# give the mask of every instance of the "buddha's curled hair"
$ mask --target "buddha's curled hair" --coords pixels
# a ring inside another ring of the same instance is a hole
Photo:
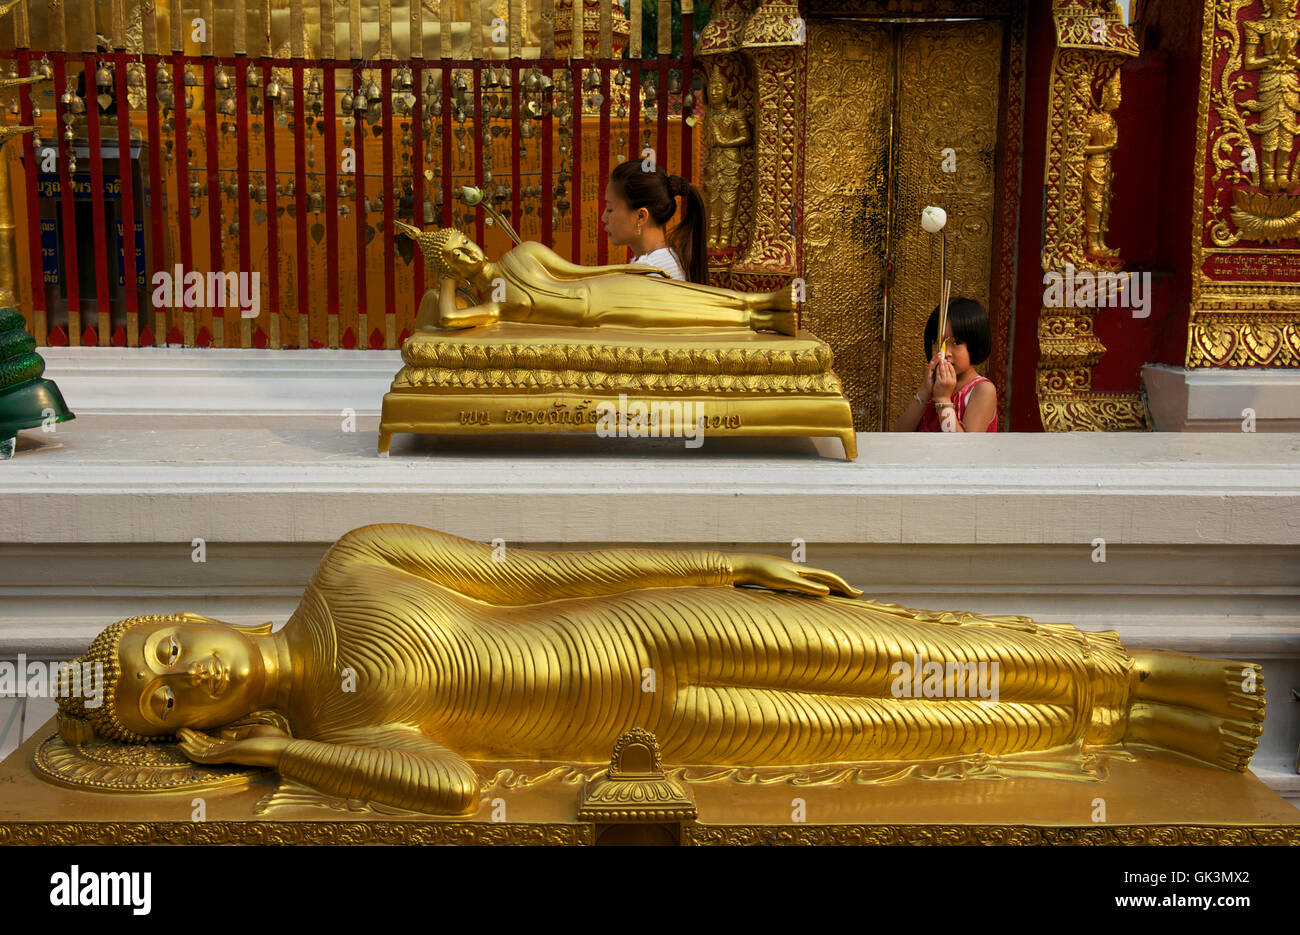
[[[66,743],[79,745],[91,742],[97,736],[128,743],[143,743],[169,738],[144,736],[128,730],[117,717],[115,693],[121,670],[118,648],[125,632],[136,625],[177,621],[178,615],[142,615],[124,619],[107,627],[94,638],[85,652],[58,670],[57,698],[59,734]],[[92,672],[91,678],[103,678],[98,692],[89,692],[84,685],[81,691],[74,691],[72,680],[74,672]],[[100,699],[98,706],[88,707],[85,700],[93,695]]]

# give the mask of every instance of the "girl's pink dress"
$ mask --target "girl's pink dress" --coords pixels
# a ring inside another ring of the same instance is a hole
[[[969,397],[975,386],[982,382],[991,382],[985,377],[978,375],[953,396],[954,411],[957,420],[962,421]],[[932,399],[927,405],[916,431],[921,432],[942,432],[942,424]],[[996,432],[998,427],[998,418],[995,406],[994,415],[986,431],[991,432]]]

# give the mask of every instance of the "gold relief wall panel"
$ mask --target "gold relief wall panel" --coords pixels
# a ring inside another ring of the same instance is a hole
[[[814,20],[809,23],[807,55],[807,130],[804,190],[804,262],[807,296],[803,323],[832,346],[835,365],[854,413],[855,428],[871,430],[880,428],[884,361],[885,258],[887,246],[888,142],[891,117],[894,41],[890,27],[855,22]]]
[[[1197,146],[1195,153],[1192,246],[1192,294],[1185,365],[1190,368],[1300,367],[1300,153],[1296,144],[1300,119],[1300,64],[1296,57],[1300,33],[1296,0],[1206,0],[1204,9]]]
[[[920,382],[924,368],[921,337],[926,318],[937,302],[939,245],[919,228],[922,207],[933,203],[948,210],[948,257],[954,295],[966,295],[989,305],[995,209],[997,135],[1004,27],[1002,19],[939,24],[881,24],[813,19],[808,32],[807,156],[805,180],[804,270],[808,289],[804,320],[810,329],[829,342],[859,430],[888,430]],[[945,172],[945,148],[952,151]]]
[[[933,203],[947,211],[947,275],[952,283],[952,295],[975,298],[989,309],[995,209],[996,156],[1003,22],[989,20],[956,24],[918,26],[901,29],[898,60],[898,107],[894,207],[891,220],[891,254],[895,261],[886,317],[888,405],[883,428],[890,428],[923,379],[925,368],[922,339],[925,322],[938,302],[939,239],[919,228],[922,208]]]

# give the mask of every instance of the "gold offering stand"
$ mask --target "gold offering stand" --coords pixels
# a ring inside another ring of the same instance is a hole
[[[827,436],[841,439],[847,460],[858,455],[849,404],[832,369],[829,345],[805,331],[792,338],[771,333],[694,329],[654,333],[632,328],[573,328],[504,321],[465,330],[428,330],[413,335],[402,345],[403,366],[383,400],[378,452],[388,453],[393,434],[589,433],[623,437],[684,437],[690,447],[711,437],[774,436]]]

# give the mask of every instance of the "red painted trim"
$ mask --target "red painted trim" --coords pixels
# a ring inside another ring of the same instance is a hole
[[[234,66],[238,140],[237,149],[237,215],[239,227],[239,270],[243,273],[251,273],[251,217],[249,187],[249,164],[248,141],[247,74],[246,63],[241,60]],[[242,326],[238,342],[243,346]],[[240,312],[242,325],[242,306]]]
[[[57,139],[61,205],[63,229],[63,266],[67,296],[68,325],[67,332],[70,345],[77,346],[81,339],[79,276],[75,224],[75,209],[71,175],[69,171],[68,145],[62,136],[65,110],[61,98],[67,86],[66,63],[63,55],[58,55],[53,59],[55,90]]]
[[[134,232],[135,220],[133,166],[130,145],[130,119],[126,119],[128,95],[127,86],[127,55],[119,52],[114,55],[114,73],[119,114],[118,125],[119,172],[121,188],[121,219],[123,227],[123,285],[124,305],[127,313],[138,312],[137,268],[140,260],[137,255]],[[133,347],[138,346],[138,317],[135,330],[128,328],[126,344]]]
[[[217,114],[216,107],[215,69],[213,60],[204,60],[204,76],[203,83],[206,137],[206,172],[209,231],[209,271],[222,271],[225,267],[221,220],[222,193],[220,187]],[[224,340],[225,316],[225,307],[215,307],[211,309],[213,332],[222,328]]]
[[[424,183],[423,82],[424,64],[417,60],[412,63],[412,86],[415,97],[411,117],[412,146],[411,161],[413,184],[412,213],[412,225],[422,230],[427,222],[424,213]],[[414,263],[414,295],[417,308],[425,290],[425,262],[416,247]]]
[[[296,289],[299,319],[293,339],[295,347],[301,333],[301,319],[308,319],[308,340],[305,345],[310,347],[310,291],[311,273],[307,242],[307,213],[306,206],[308,179],[305,163],[305,143],[306,139],[304,105],[304,63],[296,60],[293,66],[293,105],[295,176],[297,274],[296,279]]]
[[[335,106],[335,79],[336,70],[334,64],[326,64],[323,69],[322,103],[324,115],[325,208],[326,218],[325,222],[327,258],[326,269],[326,293],[327,315],[338,316],[340,304],[339,267],[334,260],[338,255],[338,162],[336,145],[337,117]]]
[[[184,276],[192,271],[192,246],[189,184],[187,111],[184,102],[186,88],[184,82],[184,56],[174,54],[171,58],[173,73],[173,88],[176,108],[174,112],[175,134],[173,154],[177,164],[177,175],[179,234],[182,272]],[[184,291],[181,287],[183,313],[180,321],[173,320],[173,326],[180,329],[183,336],[184,313],[190,309]]]
[[[572,131],[569,158],[571,179],[570,184],[570,203],[572,262],[582,264],[581,227],[581,160],[583,115],[582,86],[583,68],[576,62],[573,66],[572,91],[573,96],[571,124]]]
[[[276,171],[275,140],[276,123],[275,104],[269,99],[265,99],[263,117],[265,148],[265,184],[267,191],[268,294],[270,321],[280,314],[279,301],[279,252],[277,178]],[[271,80],[272,72],[271,66],[265,62],[261,65],[262,75],[262,93]],[[285,338],[281,333],[281,346]]]
[[[601,62],[601,82],[600,93],[602,97],[599,119],[599,145],[598,166],[599,170],[598,185],[603,183],[609,178],[610,168],[610,74],[608,68],[610,62]],[[608,241],[606,237],[598,236],[598,265],[605,265],[608,261]],[[598,208],[600,198],[604,198],[602,190],[598,196]]]
[[[545,183],[540,186],[542,190],[541,211],[541,239],[544,244],[551,245],[553,238],[553,229],[552,216],[554,200],[553,193],[553,155],[554,139],[553,134],[552,96],[543,98],[544,104],[541,138],[541,181]],[[547,77],[553,77],[553,67],[548,63],[542,70]]]
[[[393,196],[393,148],[392,75],[391,68],[385,68],[382,77],[381,123],[382,127],[383,179],[384,230],[385,312],[387,316],[395,316],[396,299],[395,290],[395,243],[394,232],[395,200]]]

